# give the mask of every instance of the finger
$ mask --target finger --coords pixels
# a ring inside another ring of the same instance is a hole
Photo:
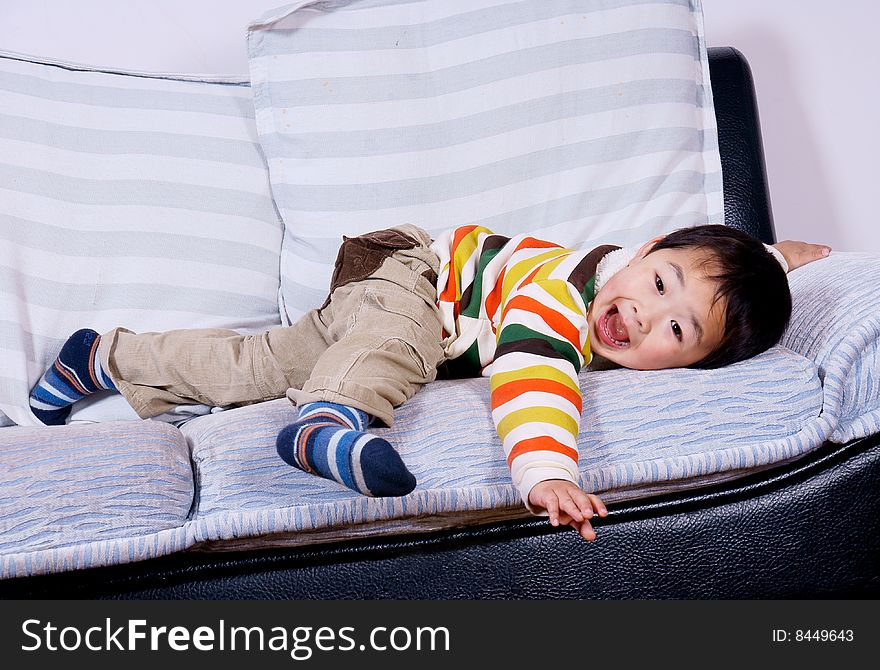
[[[564,513],[560,513],[559,518],[559,525],[572,525],[573,519],[569,515]]]
[[[580,524],[580,528],[577,530],[583,539],[590,542],[596,540],[596,534],[590,522],[585,520]]]
[[[594,510],[602,517],[607,516],[608,512],[606,507],[599,497],[593,494],[587,494],[592,504]]]
[[[561,498],[560,503],[561,509],[569,515],[576,521],[582,521],[584,517],[577,503],[568,495],[566,495]]]
[[[798,250],[803,255],[816,258],[826,256],[831,250],[830,245],[821,244],[803,243]]]
[[[558,513],[559,511],[558,500],[555,494],[549,491],[545,500],[545,507],[548,513],[551,525],[556,526],[559,524],[559,517]]]
[[[572,498],[584,519],[592,519],[594,512],[592,502],[588,495],[579,489],[572,493]]]

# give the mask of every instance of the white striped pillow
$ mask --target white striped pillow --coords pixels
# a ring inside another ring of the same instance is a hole
[[[265,164],[257,139],[248,82],[106,72],[69,64],[44,62],[0,53],[0,403],[0,411],[19,424],[37,424],[28,409],[28,392],[57,354],[65,338],[79,328],[90,327],[101,332],[119,325],[138,331],[193,327],[225,327],[254,332],[279,324],[278,300],[281,229],[271,198]],[[101,418],[113,418],[97,409],[103,401],[119,408],[119,419],[133,416],[130,409],[108,397],[91,407]]]
[[[631,246],[659,233],[689,225],[723,222],[721,169],[699,0],[360,0],[324,2],[302,1],[270,13],[249,27],[249,57],[258,131],[268,160],[273,193],[286,226],[282,255],[282,297],[291,320],[323,301],[341,234],[350,235],[403,223],[416,223],[433,233],[473,222],[510,235],[531,230],[569,246],[609,242]]]

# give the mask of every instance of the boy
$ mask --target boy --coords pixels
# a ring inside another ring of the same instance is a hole
[[[366,495],[404,496],[415,488],[415,480],[389,442],[365,431],[371,420],[391,425],[395,408],[437,376],[491,376],[492,414],[517,488],[530,512],[548,514],[551,524],[570,524],[588,541],[596,538],[589,519],[608,514],[599,497],[579,490],[576,441],[582,409],[577,373],[595,355],[619,365],[642,370],[675,367],[718,367],[753,356],[778,342],[788,321],[792,305],[785,272],[828,253],[827,247],[787,241],[770,248],[733,228],[712,225],[684,229],[653,240],[634,251],[608,245],[591,250],[573,250],[523,234],[510,239],[473,224],[449,231],[434,241],[419,227],[403,226],[343,239],[326,302],[290,326],[247,337],[230,330],[202,329],[136,334],[119,327],[101,336],[89,329],[75,332],[31,393],[31,409],[44,424],[63,424],[73,402],[100,389],[118,390],[142,418],[154,417],[180,404],[243,405],[286,396],[300,408],[298,420],[281,431],[276,441],[279,455],[292,466],[336,481]]]

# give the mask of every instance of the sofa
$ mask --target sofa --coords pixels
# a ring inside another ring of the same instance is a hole
[[[445,380],[431,385],[402,407],[393,427],[380,429],[399,449],[419,481],[416,491],[402,499],[369,499],[291,469],[274,454],[274,435],[297,415],[286,398],[238,408],[192,408],[192,414],[156,421],[86,413],[63,428],[11,425],[0,428],[2,455],[0,593],[4,598],[321,599],[352,598],[436,599],[475,598],[655,599],[876,597],[880,590],[880,506],[876,490],[880,472],[879,325],[872,317],[871,298],[880,276],[880,259],[870,254],[835,254],[791,274],[795,313],[782,344],[756,359],[720,371],[589,370],[581,375],[586,411],[580,439],[589,459],[582,469],[585,486],[600,493],[610,508],[608,517],[596,522],[598,541],[586,544],[571,529],[550,527],[544,519],[529,515],[515,495],[488,414],[487,379]],[[745,57],[732,47],[707,49],[723,179],[723,221],[771,243],[775,240],[753,83]],[[276,213],[266,212],[266,248],[276,243]],[[255,308],[241,330],[263,328]],[[6,213],[7,233],[21,212]],[[635,403],[619,389],[640,389]],[[279,288],[267,280],[263,299]]]

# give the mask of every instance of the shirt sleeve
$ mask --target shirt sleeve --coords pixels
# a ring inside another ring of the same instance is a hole
[[[766,242],[764,245],[767,251],[776,258],[776,259],[782,267],[787,274],[789,271],[789,267],[787,262],[783,254],[775,247],[771,245],[767,245]]]
[[[539,482],[549,479],[562,479],[577,484],[579,475],[577,441],[582,405],[578,374],[589,353],[586,307],[571,285],[562,280],[544,280],[530,283],[510,296],[503,309],[497,333],[497,346],[491,370],[491,399],[493,420],[501,440],[514,483],[527,507],[535,512],[527,500],[531,488]]]

